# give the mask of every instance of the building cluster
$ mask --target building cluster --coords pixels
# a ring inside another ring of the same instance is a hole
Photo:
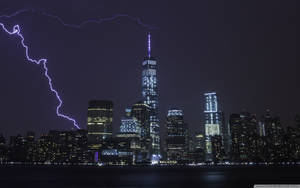
[[[216,93],[206,93],[205,97],[206,105],[204,113],[205,123],[200,132],[189,133],[188,125],[184,119],[183,111],[179,109],[169,109],[163,123],[165,131],[160,148],[158,155],[151,134],[151,108],[141,101],[134,104],[124,112],[124,116],[121,120],[118,133],[113,136],[112,132],[113,114],[113,103],[109,101],[89,101],[87,130],[65,131],[58,131],[52,130],[37,138],[34,132],[28,132],[25,136],[19,135],[10,137],[8,144],[4,136],[0,136],[0,163],[9,162],[63,164],[93,164],[118,165],[149,165],[155,163],[166,165],[177,165],[207,163],[233,163],[237,164],[246,163],[275,163],[300,162],[300,116],[296,116],[295,121],[296,126],[284,128],[278,117],[272,117],[269,110],[260,119],[254,114],[244,111],[238,114],[231,114],[225,124],[224,115],[219,109]]]
[[[268,109],[266,113],[262,118],[258,119],[255,114],[252,114],[248,112],[243,112],[239,114],[231,114],[229,119],[231,142],[231,149],[230,154],[232,161],[239,162],[245,162],[249,161],[256,162],[295,162],[300,161],[300,135],[299,116],[296,116],[296,127],[287,127],[285,130],[281,123],[279,117],[272,117]]]
[[[174,165],[208,163],[263,163],[300,162],[300,116],[296,117],[296,126],[290,127],[283,127],[278,117],[271,116],[268,110],[264,116],[259,118],[254,114],[244,111],[237,114],[231,114],[226,123],[224,114],[220,108],[216,92],[204,93],[204,99],[205,103],[203,117],[205,121],[198,132],[191,133],[185,120],[183,110],[176,108],[169,109],[163,121],[159,121],[158,98],[157,61],[151,56],[150,33],[148,39],[148,55],[142,63],[141,96],[140,100],[126,108],[117,133],[113,136],[113,118],[114,106],[112,101],[106,100],[95,100],[89,101],[87,117],[87,130],[65,131],[51,131],[47,134],[36,138],[34,132],[28,132],[26,136],[11,136],[8,144],[4,137],[0,135],[0,162],[14,162],[72,164],[86,163],[112,165],[144,165],[151,164]],[[163,137],[160,132],[160,126],[164,126],[165,132]]]
[[[10,137],[9,143],[6,143],[5,139],[1,134],[0,139],[0,162],[12,162],[35,163],[55,163],[59,164],[66,163],[86,163],[92,160],[92,155],[88,153],[87,146],[87,132],[84,130],[79,130],[75,131],[51,131],[46,135],[42,135],[37,139],[34,132],[28,132],[25,136],[19,135]]]

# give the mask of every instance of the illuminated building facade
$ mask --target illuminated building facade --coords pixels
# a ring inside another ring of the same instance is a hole
[[[147,104],[150,108],[150,134],[152,141],[152,151],[153,157],[159,156],[160,154],[160,139],[159,128],[158,107],[158,98],[157,77],[157,62],[153,57],[152,58],[150,53],[151,49],[150,38],[150,34],[148,34],[148,57],[145,58],[142,64],[142,95],[144,104]]]
[[[258,124],[258,130],[259,136],[261,136],[262,137],[266,135],[265,130],[265,125],[261,120]]]
[[[283,129],[281,125],[279,117],[272,117],[270,114],[270,110],[267,110],[267,111],[264,117],[263,115],[263,119],[262,121],[264,126],[265,134],[268,137],[272,140],[271,142],[275,145],[280,145],[281,143],[281,137],[283,134]]]
[[[212,153],[212,160],[215,162],[219,162],[223,161],[224,157],[224,153],[222,136],[220,135],[214,135],[216,136],[211,136]]]
[[[203,162],[204,161],[205,147],[205,134],[204,134],[201,132],[196,132],[194,136],[194,145],[195,143],[193,150],[191,152],[193,155],[191,157],[192,160],[191,161],[195,163]]]
[[[66,142],[69,148],[69,161],[72,163],[85,163],[91,161],[90,152],[89,154],[87,149],[88,144],[87,131],[82,129],[74,131],[68,131],[69,137],[68,136],[68,141]]]
[[[285,156],[283,147],[284,145],[283,140],[284,142],[283,134],[284,136],[284,130],[281,124],[280,118],[278,117],[272,117],[270,113],[270,110],[267,110],[266,114],[263,116],[262,121],[264,125],[266,142],[267,150],[266,158],[270,161],[278,161],[283,160],[284,156]]]
[[[230,117],[229,121],[232,141],[232,157],[233,161],[237,162],[254,161],[255,161],[258,156],[260,156],[259,152],[258,154],[259,148],[259,141],[258,124],[257,119],[255,114],[252,114],[248,112],[243,112],[239,114],[231,114]]]
[[[91,101],[89,102],[88,113],[87,126],[88,136],[88,140],[89,148],[92,149],[99,149],[101,146],[101,142],[106,139],[112,136],[112,132],[113,112],[113,103],[114,102],[110,101],[96,100],[98,101]]]
[[[145,162],[150,161],[151,157],[150,152],[151,154],[151,148],[152,144],[150,134],[150,107],[146,104],[141,101],[132,105],[131,112],[131,117],[135,118],[138,122],[140,126],[141,130],[141,135],[140,139],[141,147],[138,156],[138,161],[140,161]]]
[[[35,149],[33,160],[33,161],[38,162],[46,162],[53,161],[57,162],[60,160],[62,161],[66,159],[67,158],[67,154],[66,151],[61,151],[57,152],[58,150],[58,144],[54,143],[50,136],[46,135],[41,135],[41,137],[37,139]]]
[[[51,162],[55,162],[60,163],[64,162],[75,163],[81,163],[89,161],[89,156],[87,150],[87,131],[82,129],[74,131],[64,131],[50,130],[48,134],[43,136],[39,138],[37,143],[42,152],[37,152],[41,154],[44,152],[49,153],[48,160]],[[44,157],[41,157],[41,162]]]
[[[141,129],[141,137],[145,142],[149,141],[150,137],[150,107],[146,104],[141,101],[132,105],[131,111],[130,115],[136,119],[140,125]]]
[[[109,138],[104,140],[98,156],[99,157],[98,161],[104,164],[109,165],[131,165],[135,163],[136,162],[135,157],[136,156],[135,151],[136,149],[134,148],[133,139],[131,138],[119,136],[123,134],[118,134],[117,137]]]
[[[138,120],[137,118],[133,116],[132,112],[136,112],[135,113],[135,115],[138,115],[135,110],[133,111],[129,108],[125,110],[125,117],[121,119],[120,131],[118,135],[116,136],[119,138],[126,138],[128,139],[130,143],[129,148],[127,148],[127,151],[133,153],[133,157],[134,163],[142,161],[145,159],[148,153],[148,151],[146,155],[142,153],[143,148],[141,147],[143,146],[142,141],[142,130],[141,125],[142,121]],[[139,115],[143,115],[141,114],[140,114]]]
[[[188,160],[190,164],[193,163],[197,163],[204,162],[204,152],[205,144],[204,146],[205,140],[205,135],[201,132],[194,132],[190,137],[189,135],[189,140],[188,140],[190,144],[189,149],[188,156]]]
[[[166,141],[165,139],[166,147],[166,159],[169,161],[178,161],[176,162],[187,160],[188,144],[188,134],[187,125],[184,121],[183,114],[183,110],[173,109],[169,110],[166,119]]]
[[[194,141],[195,147],[193,148],[198,149],[204,149],[205,138],[204,134],[203,134],[199,132],[197,132],[194,137]]]
[[[136,136],[137,137],[141,137],[141,128],[139,123],[136,118],[132,117],[126,117],[121,119],[120,133],[123,134],[132,134]]]
[[[116,165],[120,165],[135,164],[137,161],[137,157],[141,148],[141,127],[139,122],[136,118],[131,116],[131,108],[125,108],[125,117],[122,118],[119,132],[116,137],[105,140],[100,150],[100,156],[99,160],[105,164]]]
[[[219,109],[218,103],[217,96],[215,92],[210,92],[212,93],[206,93],[204,94],[205,98],[205,108],[204,112],[205,116],[205,152],[206,160],[211,162],[213,158],[212,145],[211,137],[214,136],[218,135],[222,136],[222,143],[223,141],[223,127],[224,123],[223,114]]]

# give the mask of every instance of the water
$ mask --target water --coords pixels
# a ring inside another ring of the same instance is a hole
[[[33,188],[37,187],[48,188],[108,188],[112,187],[117,188],[139,188],[143,187],[152,188],[158,188],[165,187],[169,188],[182,187],[186,188],[193,187],[205,188],[209,187],[253,187],[254,184],[300,184],[300,167],[224,167],[194,168],[170,167],[166,168],[144,167],[94,167],[64,167],[42,166],[0,166],[0,188],[28,187]]]

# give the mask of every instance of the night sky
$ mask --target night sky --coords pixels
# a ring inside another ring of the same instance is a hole
[[[260,116],[264,114],[265,109],[270,108],[274,115],[279,115],[285,125],[293,125],[295,114],[300,113],[299,60],[299,0],[269,1],[255,0],[247,1],[213,1],[209,0],[181,1],[108,0],[48,1],[22,1],[0,0],[0,14],[10,14],[22,8],[39,9],[59,16],[67,23],[77,24],[88,19],[111,17],[116,14],[127,14],[141,19],[144,23],[157,26],[158,30],[152,31],[153,55],[158,61],[158,78],[161,127],[163,127],[167,110],[174,107],[184,109],[185,118],[192,130],[200,130],[203,120],[204,98],[202,93],[214,91],[218,93],[220,103],[228,121],[229,113],[237,113],[245,109]],[[141,80],[142,62],[146,54],[146,36],[148,29],[125,17],[100,24],[89,24],[79,29],[65,27],[56,20],[42,15],[38,12],[28,12],[12,18],[0,20],[10,28],[15,24],[20,24],[26,43],[30,46],[30,57],[48,59],[49,73],[54,80],[55,87],[59,92],[64,102],[62,111],[76,119],[82,128],[86,128],[86,120],[88,101],[92,99],[104,99],[113,100],[115,109],[114,118],[114,132],[118,131],[124,108],[141,99]],[[1,87],[0,104],[0,131],[7,136],[31,130],[44,134],[50,129],[62,129],[67,130],[73,128],[72,123],[56,116],[55,110],[57,103],[55,96],[49,92],[48,84],[40,67],[26,61],[24,50],[16,36],[9,36],[1,28],[0,33],[0,83]]]

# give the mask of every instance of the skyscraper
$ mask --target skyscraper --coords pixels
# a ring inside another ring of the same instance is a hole
[[[148,105],[143,103],[144,102],[140,101],[132,105],[131,112],[131,117],[132,117],[136,118],[139,123],[141,127],[141,152],[144,160],[148,160],[150,159],[150,155],[149,154],[151,150],[152,142],[151,144],[150,129],[150,109]]]
[[[258,124],[255,113],[254,115],[248,112],[243,112],[239,114],[231,114],[230,117],[229,121],[232,140],[232,157],[233,161],[237,162],[250,161],[255,161],[258,156],[259,156],[258,149]]]
[[[198,132],[196,132],[193,139],[194,139],[195,145],[194,144],[194,149],[202,149],[206,148],[204,146],[204,135],[202,133]]]
[[[141,135],[142,139],[149,139],[150,135],[150,114],[150,110],[148,105],[143,103],[144,102],[138,102],[134,104],[133,103],[131,110],[131,117],[135,117],[139,123],[141,127]]]
[[[211,137],[213,136],[220,135],[224,140],[223,133],[223,129],[224,123],[223,114],[219,109],[218,103],[217,96],[215,92],[210,92],[212,93],[206,93],[204,94],[205,98],[205,112],[204,110],[205,118],[205,149],[206,159],[207,161],[211,161],[213,157],[212,156],[212,146]]]
[[[169,110],[166,119],[166,148],[167,160],[176,161],[182,161],[187,159],[188,144],[187,137],[188,136],[187,125],[184,121],[183,116],[183,110],[173,109]]]
[[[283,129],[281,125],[279,117],[272,117],[270,113],[270,110],[267,110],[266,115],[263,116],[262,120],[264,125],[265,131],[266,136],[267,136],[271,139],[273,144],[275,145],[279,145],[281,141],[281,137],[283,134]]]
[[[142,72],[142,95],[144,104],[147,104],[150,108],[150,134],[152,141],[152,153],[154,158],[158,157],[160,154],[160,139],[159,128],[158,107],[158,99],[157,78],[157,61],[152,57],[151,56],[151,37],[149,32],[148,37],[148,56],[144,58],[144,60],[142,64],[143,71]]]
[[[194,133],[196,134],[192,134],[192,135],[193,136],[189,137],[189,141],[191,145],[189,149],[188,157],[191,164],[192,163],[199,163],[204,161],[205,142],[205,137],[203,133],[202,132],[204,131],[198,132],[198,131]]]
[[[131,109],[129,108],[128,107],[125,111],[125,118],[124,116],[121,120],[120,130],[118,134],[117,135],[118,139],[122,138],[124,139],[119,141],[122,146],[122,142],[127,142],[131,143],[127,146],[129,146],[126,151],[124,149],[123,152],[128,152],[132,153],[134,163],[138,161],[142,157],[138,157],[140,156],[141,148],[141,127],[139,122],[136,118],[131,116]],[[122,148],[125,149],[127,148]]]
[[[89,102],[88,113],[87,125],[88,135],[88,140],[89,148],[92,149],[99,149],[101,146],[101,142],[107,138],[111,137],[112,136],[112,132],[113,110],[113,101],[97,100],[95,101],[91,101]]]
[[[272,117],[270,111],[271,110],[267,110],[266,114],[263,116],[262,121],[264,125],[265,131],[266,140],[267,148],[267,160],[272,161],[276,161],[281,160],[284,155],[282,145],[283,147],[283,140],[284,130],[280,121],[280,118],[278,117]]]
[[[219,162],[223,160],[224,156],[223,152],[224,152],[223,146],[223,142],[222,137],[221,135],[214,135],[216,136],[211,136],[211,140],[212,154],[212,160],[215,162]]]
[[[117,135],[118,138],[127,138],[130,142],[130,146],[129,150],[134,153],[134,161],[140,163],[149,163],[151,159],[151,152],[150,154],[152,144],[150,134],[150,109],[148,105],[141,101],[139,101],[131,106],[131,108],[125,108],[125,116],[121,120],[120,131]]]

